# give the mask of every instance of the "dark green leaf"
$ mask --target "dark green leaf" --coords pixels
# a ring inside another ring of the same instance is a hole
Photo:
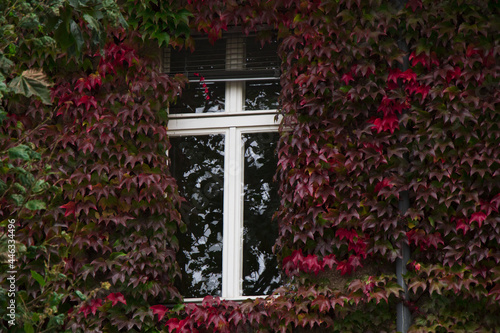
[[[10,197],[15,203],[17,206],[21,206],[23,204],[24,200],[24,196],[19,194],[12,194]]]
[[[7,84],[9,88],[13,93],[21,94],[27,97],[34,95],[40,98],[44,104],[51,104],[50,92],[48,87],[52,84],[47,82],[45,74],[39,70],[26,70],[19,76],[15,78]]]
[[[27,161],[31,160],[30,154],[31,148],[25,145],[21,144],[8,150],[9,158],[14,159],[15,159],[19,158],[24,160]]]
[[[42,288],[44,287],[46,283],[43,277],[38,273],[32,270],[31,271],[31,276],[39,283]]]
[[[83,293],[78,290],[75,291],[75,292],[78,297],[82,300],[85,301],[87,298]]]
[[[70,26],[70,30],[71,34],[74,39],[76,43],[76,47],[78,52],[80,52],[84,43],[84,40],[82,32],[80,28],[76,22],[75,21],[71,21]]]
[[[40,200],[29,200],[25,205],[25,207],[29,209],[34,211],[37,210],[46,209],[46,203]]]
[[[27,333],[34,333],[34,329],[32,325],[30,324],[32,323],[26,322],[25,321],[23,328],[24,326],[24,332]]]

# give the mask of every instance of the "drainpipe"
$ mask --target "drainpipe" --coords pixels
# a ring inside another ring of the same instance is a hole
[[[400,242],[401,254],[401,258],[396,260],[396,273],[398,284],[402,287],[403,291],[404,300],[408,300],[409,296],[408,287],[405,282],[403,276],[407,272],[406,267],[407,262],[410,260],[410,250],[406,237]],[[411,314],[409,308],[404,302],[397,303],[397,332],[406,333],[411,325]],[[398,47],[407,54],[404,58],[404,62],[400,67],[401,71],[406,71],[409,67],[409,48],[404,38],[404,34],[401,30],[398,42]],[[409,200],[409,195],[408,191],[400,191],[399,207],[400,215],[404,216],[409,208],[410,205]],[[395,0],[397,9],[400,10],[406,5],[407,0]]]

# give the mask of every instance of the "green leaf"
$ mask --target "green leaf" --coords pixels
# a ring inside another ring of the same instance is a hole
[[[40,200],[29,200],[25,205],[26,208],[33,211],[37,210],[46,209],[46,203]]]
[[[8,90],[7,86],[5,82],[6,80],[4,76],[0,73],[0,99],[2,99],[4,95],[4,93],[8,92]],[[0,118],[0,123],[5,119],[3,116],[1,120]]]
[[[179,312],[184,310],[185,308],[185,304],[183,303],[179,303],[174,306],[172,310],[173,310],[173,312],[179,313]]]
[[[115,252],[110,255],[110,260],[113,260],[118,257],[125,256],[126,254],[122,252]]]
[[[155,33],[154,32],[153,37],[157,39],[158,41],[159,46],[161,47],[164,42],[165,46],[168,46],[170,40],[170,36],[166,33],[165,32],[161,32],[159,33]]]
[[[45,74],[40,70],[35,70],[31,69],[31,70],[24,71],[21,75],[15,78],[8,83],[8,87],[12,92],[23,95],[27,97],[34,95],[40,98],[44,104],[51,104],[50,92],[48,87],[52,84],[47,82]]]
[[[60,326],[64,324],[65,314],[59,314],[59,315],[51,317],[49,321],[49,326],[55,324]]]
[[[435,227],[435,222],[433,218],[431,217],[428,218],[428,219],[431,226],[434,227]]]
[[[24,196],[19,194],[12,194],[10,197],[15,203],[17,206],[21,206],[23,204],[24,200]]]
[[[6,191],[8,187],[6,183],[2,180],[0,180],[0,195],[1,195]]]
[[[50,187],[48,183],[43,180],[38,180],[33,187],[32,190],[33,193],[37,194],[42,192]]]
[[[352,86],[348,85],[347,86],[343,86],[339,88],[340,91],[344,93],[348,93],[352,88]]]
[[[31,276],[39,283],[42,288],[44,287],[46,283],[43,277],[38,273],[32,270],[31,271]]]
[[[7,117],[8,113],[3,110],[0,110],[0,125],[2,124],[5,119],[7,119]],[[0,98],[2,98],[1,92],[0,94]]]
[[[9,158],[11,159],[15,159],[19,158],[24,160],[27,161],[31,160],[30,154],[31,150],[31,148],[25,145],[21,144],[8,150]]]
[[[85,301],[87,298],[83,293],[78,290],[75,291],[75,292],[78,297],[82,300]]]
[[[81,9],[79,8],[83,5],[82,4],[80,0],[68,0],[68,2],[70,5],[72,7],[76,9]],[[84,4],[86,2],[85,0]]]
[[[14,65],[14,63],[9,59],[2,54],[0,54],[0,69],[4,71],[4,72],[8,72]]]
[[[64,294],[60,293],[54,292],[50,298],[49,304],[51,307],[59,305],[61,301],[64,296]]]
[[[101,28],[101,26],[100,24],[95,18],[88,14],[84,14],[83,17],[84,19],[94,31],[99,32],[100,32]]]
[[[80,52],[84,43],[84,40],[82,32],[78,25],[75,21],[71,21],[70,26],[70,30],[71,34],[74,39],[76,43],[76,47],[78,52]]]
[[[26,188],[22,185],[18,183],[14,183],[13,185],[13,189],[14,188],[19,192],[24,195],[25,193],[26,195]]]
[[[34,333],[34,329],[32,325],[30,324],[32,323],[25,322],[24,325],[24,332],[27,333]]]

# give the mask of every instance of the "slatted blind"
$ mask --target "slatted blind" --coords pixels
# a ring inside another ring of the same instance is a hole
[[[266,43],[262,46],[256,38],[251,36],[245,37],[234,35],[229,35],[216,41],[213,45],[206,39],[195,39],[195,51],[166,49],[164,52],[163,71],[170,74],[185,74],[193,83],[200,79],[194,74],[196,73],[204,77],[206,81],[256,80],[265,79],[275,79],[279,78],[280,70],[280,63],[277,54],[277,42]]]

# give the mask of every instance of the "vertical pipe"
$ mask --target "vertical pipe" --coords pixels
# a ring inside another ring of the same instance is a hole
[[[403,276],[407,272],[406,265],[410,258],[410,249],[407,240],[403,238],[400,242],[401,254],[401,258],[396,260],[396,274],[398,283],[403,289],[404,297],[405,301],[409,299],[408,287],[405,282]],[[397,331],[399,332],[406,333],[411,325],[411,314],[409,309],[404,302],[397,303]],[[402,71],[406,71],[409,67],[409,48],[404,38],[404,34],[401,30],[399,34],[398,47],[407,54],[404,58],[400,68]],[[401,217],[405,215],[410,206],[409,199],[409,195],[408,191],[400,191],[400,199],[398,204]],[[396,0],[396,6],[399,11],[406,5],[407,0]]]
[[[408,243],[404,239],[401,243],[401,248],[402,254],[401,258],[396,260],[396,272],[398,284],[403,288],[404,294],[404,299],[408,299],[409,297],[408,287],[405,282],[403,276],[407,272],[406,268],[406,264],[410,259],[410,251]],[[397,303],[397,331],[399,332],[406,333],[410,327],[411,321],[411,314],[409,308],[403,302]],[[409,207],[409,198],[408,191],[401,191],[400,194],[399,208],[401,215],[405,214]]]

